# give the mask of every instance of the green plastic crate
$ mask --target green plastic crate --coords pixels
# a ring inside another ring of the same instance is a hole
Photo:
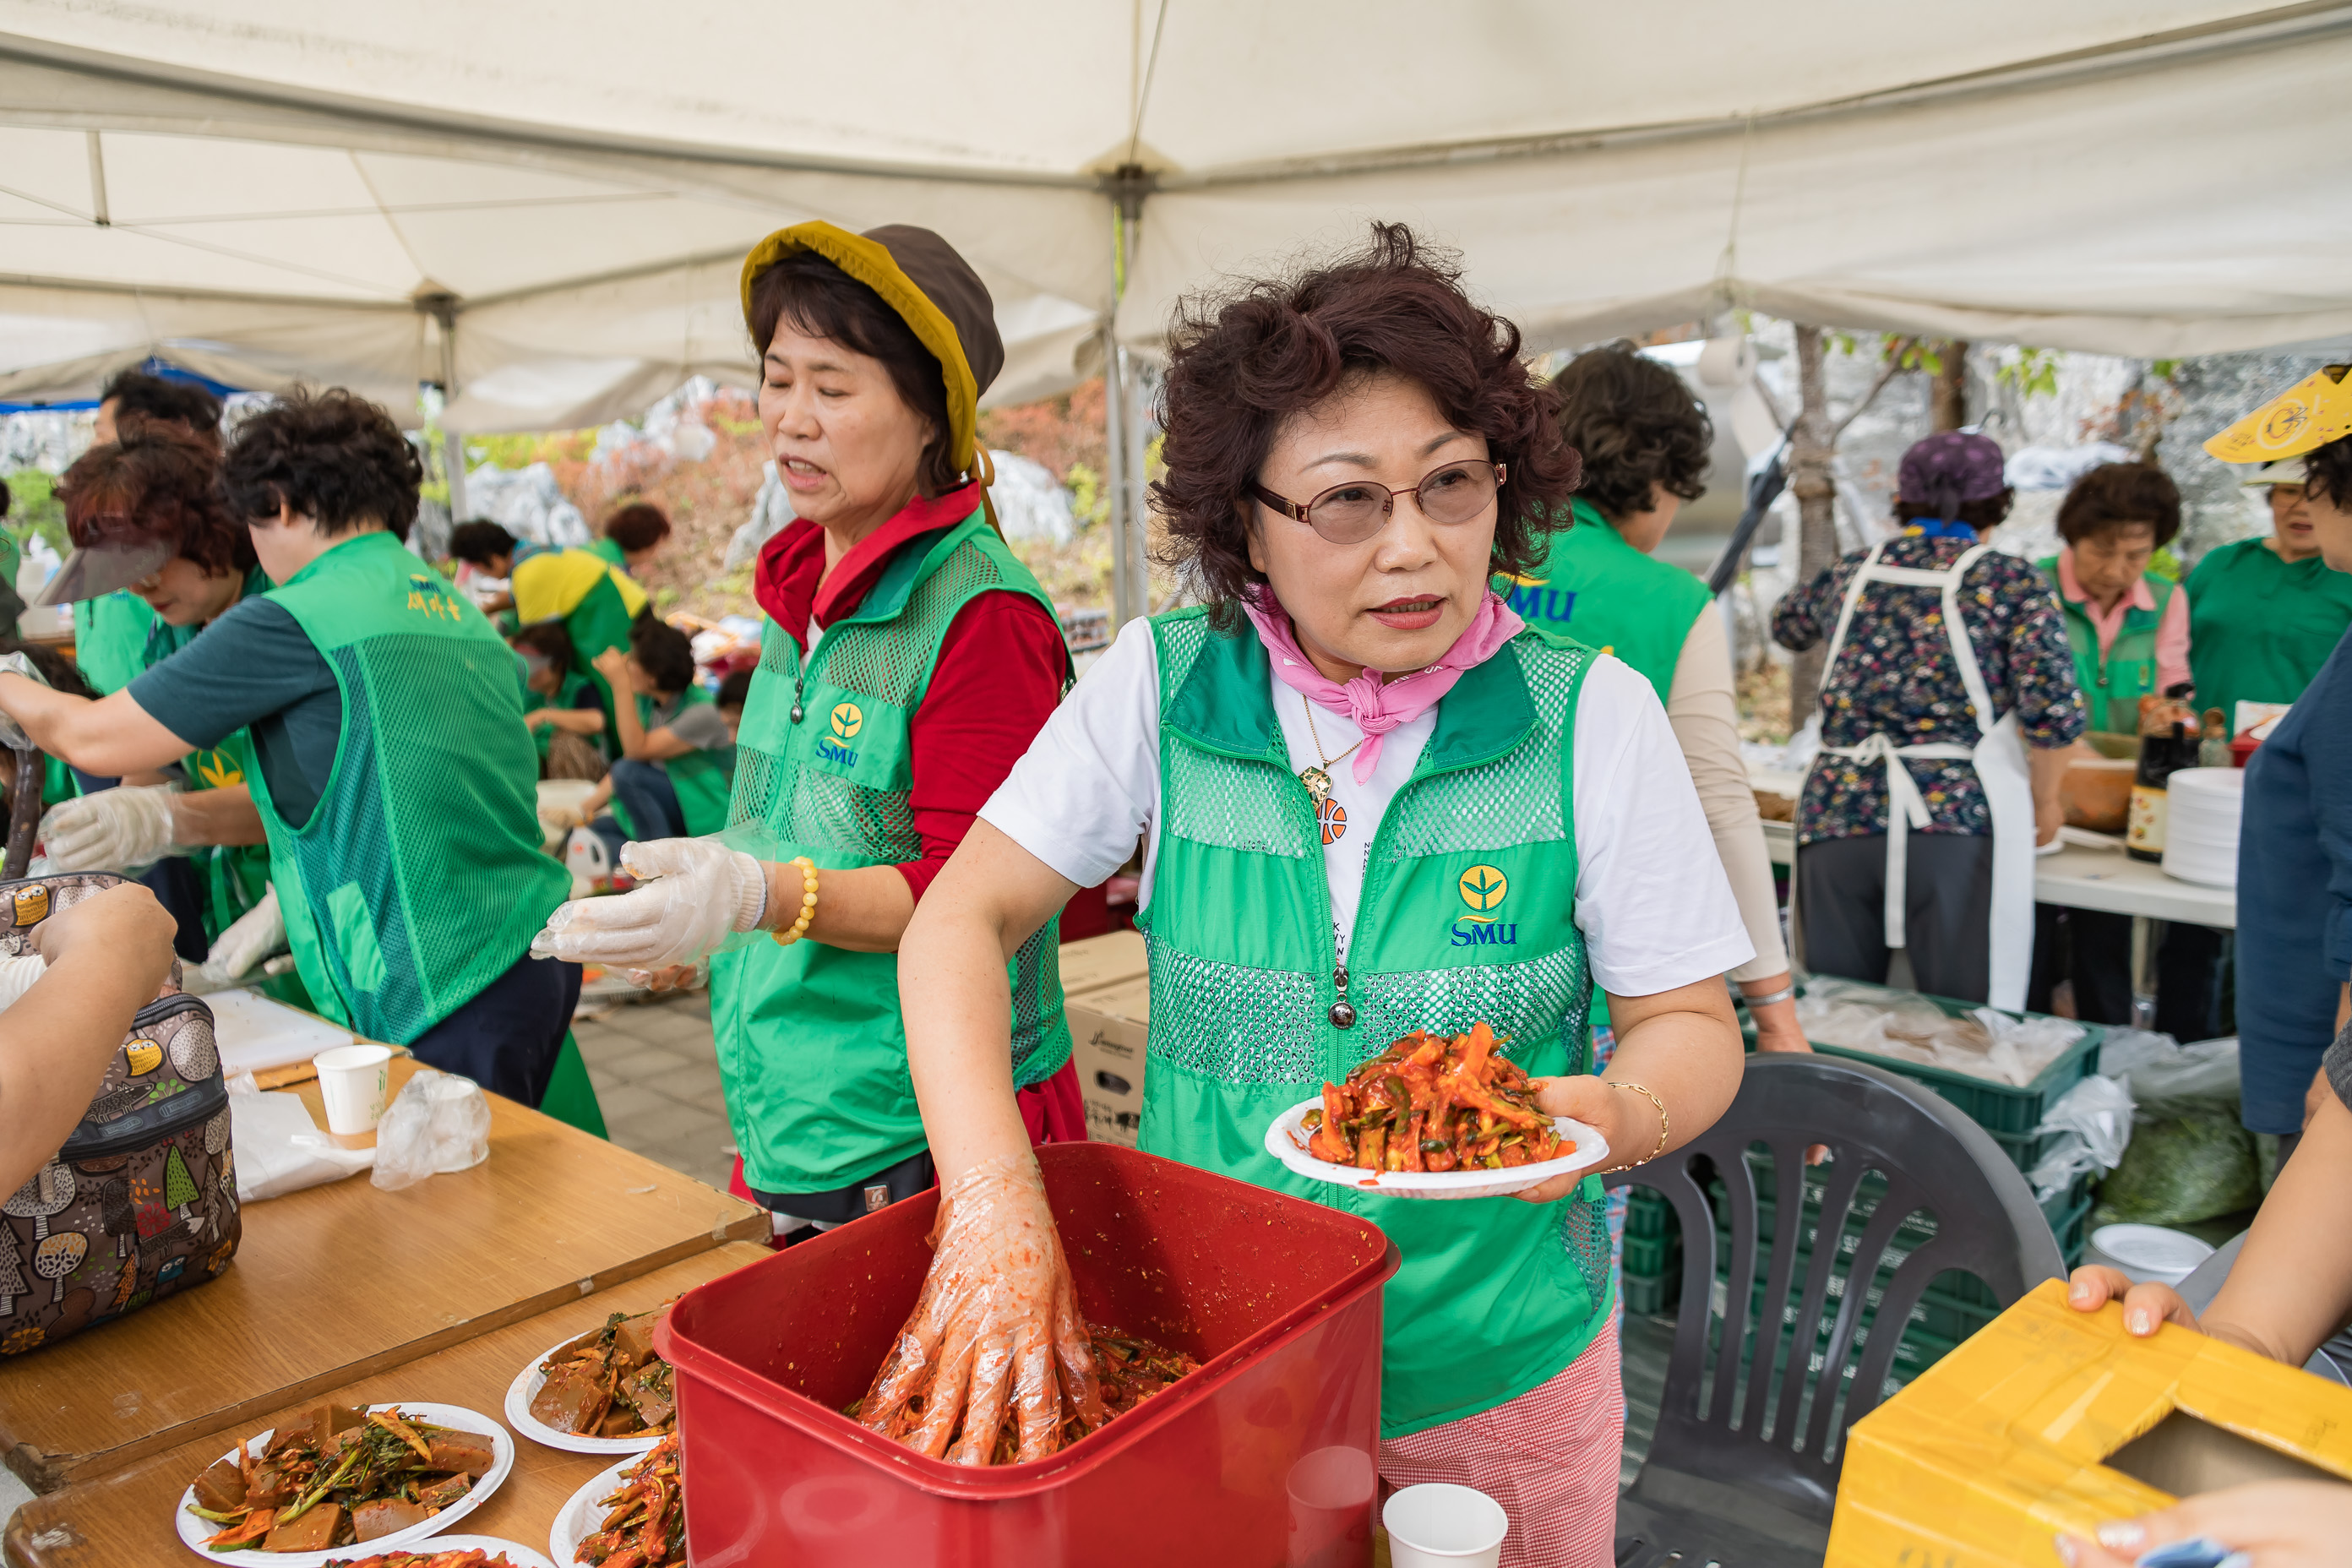
[[[1622,1268],[1625,1275],[1652,1279],[1661,1278],[1679,1262],[1682,1251],[1681,1236],[1677,1233],[1664,1237],[1640,1237],[1629,1236],[1623,1240]]]
[[[1678,1304],[1682,1285],[1681,1270],[1677,1266],[1669,1274],[1655,1278],[1643,1278],[1626,1273],[1620,1279],[1621,1293],[1625,1311],[1630,1314],[1643,1316],[1673,1316]]]
[[[1659,1238],[1678,1232],[1678,1222],[1670,1200],[1654,1189],[1639,1185],[1627,1188],[1626,1237]]]

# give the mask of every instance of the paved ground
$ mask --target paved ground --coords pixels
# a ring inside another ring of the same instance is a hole
[[[573,1030],[600,1101],[612,1142],[717,1187],[726,1188],[736,1148],[726,1121],[709,1016],[707,992],[684,996],[613,1005],[592,1019],[585,1007]]]

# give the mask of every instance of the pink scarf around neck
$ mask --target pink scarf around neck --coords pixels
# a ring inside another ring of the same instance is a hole
[[[1342,685],[1323,675],[1300,648],[1290,617],[1267,589],[1259,586],[1243,597],[1242,605],[1270,655],[1276,678],[1331,712],[1348,715],[1367,737],[1353,762],[1354,782],[1364,784],[1374,771],[1387,733],[1427,711],[1450,691],[1464,672],[1486,661],[1524,628],[1524,620],[1490,589],[1470,625],[1436,663],[1391,681],[1384,679],[1385,672],[1369,668]]]

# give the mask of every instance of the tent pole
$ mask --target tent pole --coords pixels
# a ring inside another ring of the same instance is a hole
[[[1127,490],[1128,565],[1130,574],[1129,594],[1137,616],[1151,614],[1149,572],[1149,512],[1147,494],[1146,436],[1149,416],[1143,388],[1140,363],[1122,346],[1118,353],[1124,387],[1121,400],[1126,449],[1122,473]]]
[[[445,408],[458,395],[456,375],[456,298],[444,292],[419,300],[436,323],[440,352],[441,387]],[[466,477],[462,437],[446,429],[442,432],[444,466],[447,482],[449,510],[452,527],[468,521],[466,490]]]
[[[1112,567],[1113,618],[1116,629],[1144,612],[1133,600],[1129,565],[1130,538],[1127,514],[1129,497],[1126,475],[1128,444],[1126,440],[1124,353],[1118,345],[1108,324],[1103,330],[1107,468],[1105,494],[1112,533]]]

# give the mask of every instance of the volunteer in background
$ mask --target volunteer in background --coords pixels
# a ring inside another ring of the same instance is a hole
[[[2063,618],[2045,580],[2031,563],[2000,552],[1981,539],[2007,515],[2011,498],[1999,446],[1980,435],[1948,431],[1916,443],[1901,459],[1895,511],[1905,533],[1847,557],[1780,600],[1772,629],[1779,644],[1797,652],[1828,641],[1820,690],[1822,748],[1800,798],[1791,906],[1801,958],[1810,971],[1884,984],[1894,949],[1906,949],[1915,984],[1923,992],[2016,1010],[2024,1006],[2032,965],[2034,847],[2055,839],[2063,817],[2058,795],[2068,749],[2086,727]]]
[[[89,447],[61,477],[59,489],[74,552],[40,596],[43,603],[92,603],[127,588],[134,593],[152,623],[134,662],[134,676],[173,657],[240,602],[268,590],[247,527],[228,514],[215,485],[218,448],[173,423],[125,419],[121,441]],[[241,729],[215,744],[172,760],[162,771],[131,774],[121,785],[52,805],[43,820],[41,837],[54,868],[142,874],[179,923],[178,953],[215,983],[233,981],[283,946],[284,927],[269,889],[269,855],[246,783],[248,739]]]
[[[588,548],[609,563],[634,575],[651,563],[662,552],[672,533],[672,524],[664,510],[649,502],[638,501],[621,507],[605,519],[602,533]]]
[[[2238,868],[2237,1019],[2241,1042],[2242,1116],[2248,1130],[2278,1138],[2280,1162],[2294,1153],[2310,1110],[2326,1093],[2318,1068],[2326,1042],[2347,1017],[2346,978],[2352,971],[2352,634],[2339,627],[2334,648],[2293,697],[2294,706],[2246,764]],[[2205,443],[2206,451],[2226,462],[2302,460],[2304,483],[2293,509],[2313,554],[2308,564],[2342,585],[2352,581],[2352,367],[2334,365],[2318,372]],[[2281,585],[2275,613],[2315,637],[2320,591],[2311,580],[2294,589]],[[2284,648],[2270,679],[2291,677]],[[2242,679],[2243,665],[2231,663],[2230,679]]]
[[[738,931],[763,933],[712,961],[712,1015],[743,1191],[771,1210],[781,1233],[850,1220],[930,1186],[934,1167],[908,1076],[896,954],[908,922],[982,805],[1051,713],[1069,678],[1069,660],[1049,598],[996,534],[984,501],[986,461],[974,439],[978,400],[1004,357],[988,292],[967,263],[936,233],[898,225],[856,235],[817,221],[778,231],[751,250],[741,271],[744,316],[763,362],[759,416],[798,518],[761,550],[754,590],[770,620],[740,725],[730,832],[722,842],[680,838],[630,845],[622,869],[649,886],[558,910],[537,950],[648,970],[696,963]],[[1063,1018],[1055,926],[1047,921],[1003,968],[1021,1011],[1007,1067],[1030,1138],[1084,1139],[1084,1118]]]
[[[2058,597],[2090,730],[2126,737],[2138,735],[2138,700],[2191,680],[2189,596],[2177,583],[2147,570],[2149,563],[2180,531],[2179,494],[2172,480],[2153,464],[2116,463],[2095,467],[2077,479],[2060,505],[2056,524],[2064,545],[2037,564]],[[2026,1005],[2046,1014],[2058,980],[2072,979],[2075,1017],[2105,1024],[2132,1023],[2131,918],[2122,914],[2036,904],[2034,973]],[[2175,923],[2166,932],[2157,1028],[2186,1040],[2215,1037],[2213,968],[2221,948],[2221,932]]]
[[[2322,556],[2316,525],[2306,498],[2305,462],[2297,457],[2270,460],[2243,483],[2247,489],[2266,492],[2273,531],[2207,551],[2187,579],[2191,633],[2190,669],[2199,707],[2221,707],[2234,736],[2242,731],[2235,706],[2241,700],[2284,705],[2297,700],[2352,621],[2352,576],[2330,568]]]
[[[1390,1485],[1447,1479],[1493,1495],[1511,1516],[1504,1563],[1611,1563],[1623,1407],[1598,1180],[1561,1177],[1530,1192],[1528,1202],[1402,1202],[1285,1169],[1263,1147],[1267,1124],[1349,1069],[1420,1028],[1447,1034],[1490,1023],[1512,1060],[1549,1079],[1543,1107],[1603,1129],[1611,1160],[1631,1165],[1675,1146],[1713,1122],[1736,1091],[1741,1066],[1737,1026],[1721,976],[1753,956],[1676,743],[1652,688],[1635,671],[1528,626],[1489,588],[1490,573],[1526,573],[1578,472],[1545,391],[1529,384],[1508,322],[1480,310],[1402,226],[1379,226],[1370,249],[1281,280],[1178,307],[1165,394],[1167,477],[1154,488],[1171,552],[1209,603],[1130,625],[1053,717],[971,832],[908,931],[901,984],[910,1063],[946,1190],[929,1290],[947,1317],[911,1322],[862,1420],[886,1425],[913,1359],[971,1342],[1034,1346],[1036,1356],[974,1360],[924,1414],[933,1447],[956,1421],[992,1434],[992,1411],[1021,1410],[1024,1450],[1060,1419],[1047,1353],[1070,1289],[1007,1073],[1008,996],[999,960],[1148,843],[1139,921],[1150,947],[1150,1028],[1140,1148],[1376,1220],[1404,1261],[1388,1286],[1379,1464]],[[1587,1076],[1587,1008],[1597,975],[1618,1031],[1606,1079]]]
[[[726,826],[735,761],[733,740],[709,691],[698,685],[690,640],[686,634],[648,616],[632,627],[630,653],[606,652],[597,664],[619,701],[618,750],[607,779],[628,837],[648,840],[714,834]]]
[[[1570,526],[1549,535],[1543,558],[1523,574],[1497,578],[1496,586],[1528,624],[1562,634],[1625,661],[1648,680],[1662,702],[1691,773],[1756,957],[1732,972],[1757,1024],[1759,1049],[1810,1051],[1797,1019],[1771,864],[1740,749],[1736,693],[1727,637],[1703,583],[1691,573],[1653,557],[1682,503],[1703,495],[1713,432],[1706,414],[1674,371],[1620,342],[1578,355],[1554,380],[1562,434],[1583,465]],[[1605,1064],[1611,1048],[1605,1011],[1595,1010],[1596,1062]]]
[[[611,649],[626,650],[631,624],[650,609],[645,591],[620,568],[590,549],[541,547],[519,540],[495,522],[473,521],[453,528],[449,546],[453,557],[509,582],[507,595],[485,608],[494,611],[510,607],[522,626],[559,620],[574,646],[576,673],[595,681],[608,722],[607,736],[615,733],[615,710],[609,685],[594,667],[596,657]]]
[[[521,628],[510,641],[522,663],[524,720],[531,733],[540,757],[541,778],[597,781],[608,771],[602,746],[607,731],[602,691],[590,678],[578,672],[571,637],[560,622],[550,621]]]
[[[317,1008],[369,1037],[409,1047],[420,1059],[531,1105],[545,1092],[579,992],[578,967],[530,959],[528,942],[567,887],[563,870],[542,852],[534,806],[536,763],[521,718],[514,657],[479,612],[402,545],[417,510],[418,458],[389,416],[340,389],[291,395],[247,419],[222,467],[221,489],[230,515],[247,521],[259,564],[278,587],[243,599],[186,647],[96,703],[68,697],[15,674],[0,675],[0,703],[46,750],[93,770],[117,774],[158,767],[248,731],[250,805],[269,841],[271,875],[299,969]]]

